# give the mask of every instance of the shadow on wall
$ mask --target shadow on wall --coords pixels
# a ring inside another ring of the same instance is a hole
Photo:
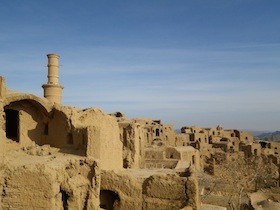
[[[100,193],[100,208],[108,210],[120,210],[120,200],[119,196],[115,192],[108,190],[101,190]]]
[[[39,106],[29,100],[23,100],[19,101],[13,102],[4,107],[5,112],[6,124],[6,137],[14,141],[22,143],[26,143],[32,141],[39,145],[42,145],[42,135],[44,127],[44,121],[46,121],[47,117],[42,110],[43,108],[37,107]]]

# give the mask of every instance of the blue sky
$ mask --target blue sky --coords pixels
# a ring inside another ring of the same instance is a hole
[[[2,0],[0,8],[0,73],[5,77],[8,88],[43,96],[42,84],[47,82],[47,53],[56,53],[60,55],[60,83],[65,86],[63,93],[63,104],[83,107],[97,107],[108,113],[120,111],[130,118],[143,117],[162,119],[163,123],[175,124],[176,129],[189,124],[205,127],[214,127],[220,123],[225,128],[251,129],[258,130],[280,130],[280,2],[275,0],[149,0],[136,1],[132,0],[99,1],[93,0],[76,1],[72,0],[36,0]]]

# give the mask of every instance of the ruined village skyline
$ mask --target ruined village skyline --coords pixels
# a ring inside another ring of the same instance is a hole
[[[278,24],[279,20],[277,1],[241,1],[231,2],[217,1],[213,2],[197,1],[161,1],[160,5],[157,1],[131,2],[126,1],[116,2],[84,1],[83,5],[65,1],[31,2],[15,2],[3,1],[0,11],[0,26],[4,29],[1,33],[0,65],[1,75],[5,75],[7,85],[17,90],[43,96],[43,91],[39,88],[45,81],[45,53],[56,53],[61,56],[60,63],[61,83],[65,86],[63,104],[83,107],[98,107],[108,113],[120,111],[130,118],[145,117],[160,119],[165,123],[174,124],[176,129],[186,125],[195,125],[203,127],[215,127],[220,123],[226,128],[265,130],[279,130],[280,118],[279,67],[280,45]]]

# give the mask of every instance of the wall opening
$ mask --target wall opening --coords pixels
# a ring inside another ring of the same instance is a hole
[[[19,142],[19,111],[10,109],[6,109],[8,110],[5,110],[6,118],[6,137],[13,140],[14,141]]]
[[[156,136],[159,136],[160,134],[159,129],[156,129]]]
[[[119,196],[115,192],[108,190],[101,190],[100,193],[100,208],[102,208],[108,210],[119,210],[120,208],[120,200]]]
[[[193,154],[192,159],[192,165],[196,164],[195,163],[195,156]]]
[[[64,210],[68,210],[68,202],[69,196],[67,192],[61,189],[60,188],[60,192],[62,196],[62,200],[63,208]]]

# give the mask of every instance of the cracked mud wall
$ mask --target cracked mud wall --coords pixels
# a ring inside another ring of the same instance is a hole
[[[137,210],[142,209],[142,188],[141,183],[137,182],[134,178],[129,176],[125,174],[119,174],[113,171],[103,171],[101,174],[101,190],[109,190],[116,193],[119,196],[120,200],[120,209],[123,210]]]
[[[119,123],[120,131],[120,137],[122,141],[123,145],[123,167],[126,168],[143,168],[143,161],[144,156],[143,137],[143,131],[142,127],[138,124],[137,123],[125,122],[121,122]]]
[[[4,112],[3,105],[3,101],[0,97],[0,165],[1,163],[2,162],[4,158],[2,157],[4,157],[5,149],[5,144],[4,146],[5,142],[4,143],[5,135],[5,130],[4,132],[5,127]]]
[[[180,177],[174,174],[168,174],[166,175],[155,175],[150,177],[144,181],[143,186],[143,209],[148,210],[159,210],[157,209],[166,210],[177,210],[185,207],[186,206],[191,206],[194,210],[199,209],[198,189],[198,185],[196,179],[192,177]]]
[[[8,209],[12,210],[27,209],[64,210],[62,209],[77,210],[95,210],[99,209],[99,199],[100,177],[100,173],[98,165],[93,160],[86,158],[64,161],[66,160],[51,160],[45,164],[30,164],[28,165],[1,167],[0,174],[0,189],[2,193],[0,204],[0,209]]]
[[[107,171],[103,171],[101,174],[101,190],[109,190],[117,194],[120,199],[120,210],[140,210],[138,209],[146,210],[178,210],[187,206],[192,207],[193,210],[199,210],[200,206],[198,190],[198,183],[196,178],[191,176],[189,177],[181,177],[173,171],[164,171],[159,172],[148,170],[143,170],[141,173],[136,170],[125,170],[117,172]]]

